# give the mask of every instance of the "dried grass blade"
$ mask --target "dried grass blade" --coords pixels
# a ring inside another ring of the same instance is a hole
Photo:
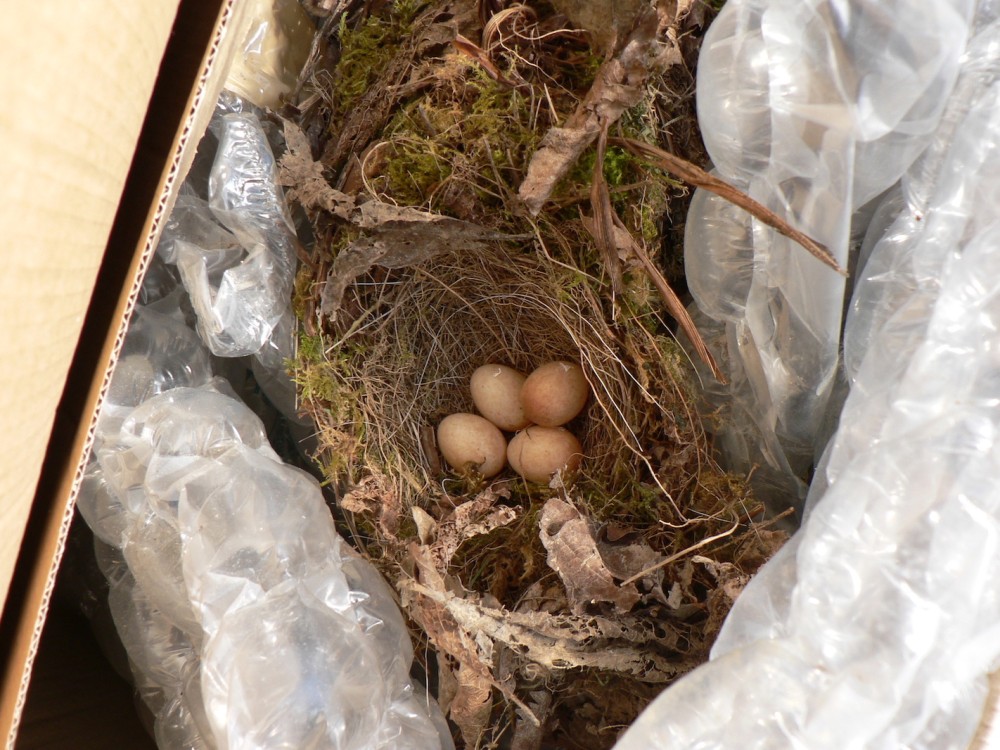
[[[685,307],[660,271],[640,244],[631,235],[616,214],[614,218],[617,226],[622,234],[628,237],[633,255],[638,259],[661,295],[670,314],[677,320],[680,327],[688,337],[700,359],[709,367],[714,377],[724,385],[728,382]]]
[[[452,41],[452,43],[460,53],[468,57],[480,65],[489,76],[495,81],[509,87],[515,87],[516,84],[504,75],[492,61],[484,50],[472,41],[459,34]]]
[[[800,245],[816,258],[845,277],[847,273],[838,263],[828,248],[796,229],[775,213],[736,188],[706,172],[690,162],[650,144],[629,138],[616,138],[611,142],[626,148],[635,155],[648,160],[658,167],[697,187],[709,190],[743,209],[759,220]]]
[[[620,294],[623,288],[621,267],[618,255],[614,229],[616,216],[611,204],[609,189],[603,173],[604,159],[607,143],[607,124],[604,122],[598,141],[590,195],[594,216],[594,238],[608,272],[614,294]]]

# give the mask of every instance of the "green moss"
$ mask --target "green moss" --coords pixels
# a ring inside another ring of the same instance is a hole
[[[303,362],[309,364],[318,364],[323,362],[324,345],[322,336],[318,335],[310,335],[302,331],[299,336],[298,355],[298,359]]]
[[[347,27],[347,14],[342,14],[339,32],[340,52],[333,89],[334,105],[341,114],[346,113],[372,85],[395,55],[399,47],[408,37],[414,18],[423,4],[422,0],[395,0],[381,14],[370,16],[355,28]]]
[[[637,527],[654,526],[663,518],[669,515],[669,507],[662,491],[657,486],[636,481],[634,467],[620,466],[621,476],[611,477],[609,482],[604,477],[600,483],[584,482],[577,486],[579,497],[591,517],[600,522],[617,521],[624,524]],[[608,495],[605,486],[615,486],[624,487],[618,494]]]
[[[394,198],[407,205],[420,205],[428,201],[435,188],[443,183],[452,174],[452,163],[447,154],[438,153],[438,147],[433,139],[412,135],[394,142],[393,153],[386,170],[388,181],[388,187]]]
[[[357,415],[358,393],[350,384],[349,378],[351,358],[356,354],[352,351],[327,351],[324,337],[317,335],[311,335],[301,332],[299,336],[298,349],[291,374],[302,400],[313,403],[327,411],[335,423],[346,424],[356,421]]]
[[[460,215],[455,195],[473,193],[477,203],[490,210],[492,225],[509,219],[506,198],[515,193],[540,136],[529,124],[530,109],[521,91],[494,82],[479,67],[457,60],[452,64],[462,67],[452,84],[457,90],[442,91],[440,96],[430,95],[400,110],[385,129],[389,152],[383,187],[391,197],[401,203],[428,206],[447,215]]]

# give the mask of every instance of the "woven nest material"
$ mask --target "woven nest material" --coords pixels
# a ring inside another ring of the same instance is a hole
[[[745,479],[720,470],[695,405],[701,386],[657,291],[667,282],[651,282],[664,215],[683,210],[680,189],[641,160],[614,146],[588,146],[561,179],[541,173],[553,193],[532,216],[517,195],[549,131],[583,118],[615,61],[602,62],[548,4],[513,4],[477,29],[476,2],[441,5],[397,1],[382,15],[340,28],[341,63],[312,75],[307,87],[316,91],[294,127],[284,127],[289,150],[281,165],[288,196],[308,215],[316,241],[298,281],[297,306],[303,326],[294,368],[303,407],[317,423],[320,466],[337,496],[334,512],[340,528],[393,584],[412,627],[423,677],[449,718],[459,747],[607,748],[667,683],[703,662],[730,606],[752,574],[787,538],[765,521],[764,504],[750,495]],[[508,468],[490,480],[445,465],[434,444],[435,428],[447,414],[474,411],[468,380],[480,365],[499,362],[526,373],[553,359],[577,362],[591,387],[589,404],[568,426],[582,443],[585,459],[575,476],[557,475],[548,486],[527,483]],[[612,110],[619,94],[636,97],[614,133],[634,138],[662,131],[695,132],[689,92],[679,97],[662,87],[691,77],[679,62],[670,71],[624,93],[608,84],[604,93]],[[608,245],[622,233],[633,238],[620,253]],[[443,54],[432,40],[454,39]]]
[[[595,725],[619,726],[631,720],[665,683],[704,660],[721,622],[746,579],[785,538],[752,525],[761,510],[740,479],[724,474],[713,461],[700,421],[693,412],[689,363],[662,320],[632,318],[619,306],[617,323],[595,290],[598,281],[532,247],[492,245],[482,250],[447,252],[403,270],[370,272],[350,287],[339,322],[328,335],[328,354],[322,359],[332,399],[315,398],[307,402],[319,427],[328,475],[336,482],[355,540],[403,594],[404,609],[443,659],[428,669],[462,675],[464,689],[500,690],[514,710],[531,679],[559,687],[563,702],[534,709],[540,715],[601,709]],[[586,457],[578,474],[547,487],[526,483],[508,469],[491,480],[450,471],[433,448],[434,428],[446,414],[473,411],[468,379],[479,365],[497,361],[525,372],[556,358],[580,363],[593,392],[584,413],[567,426],[580,437]],[[484,621],[510,623],[519,614],[520,631],[491,631],[488,650],[467,645],[483,638]],[[616,696],[587,703],[579,693],[594,697],[609,688]],[[499,676],[501,653],[508,653],[506,683]],[[716,540],[705,558],[694,554],[707,540]],[[595,550],[604,562],[595,570],[586,560]],[[467,664],[476,662],[471,682]]]
[[[494,247],[485,252],[450,253],[382,280],[369,279],[355,286],[354,305],[368,312],[352,322],[337,346],[351,353],[340,382],[356,399],[364,431],[356,456],[343,477],[357,482],[372,467],[396,479],[397,489],[412,504],[420,504],[424,495],[440,493],[441,467],[428,435],[445,414],[474,411],[469,389],[470,374],[480,365],[496,362],[527,372],[550,360],[579,362],[591,387],[592,397],[585,413],[570,425],[584,445],[586,460],[576,483],[597,497],[622,503],[644,482],[662,491],[662,517],[675,519],[680,506],[670,496],[684,493],[701,472],[701,463],[713,467],[701,427],[688,402],[684,355],[667,333],[657,337],[641,326],[623,325],[614,330],[605,319],[605,310],[580,270],[563,268],[537,255]]]

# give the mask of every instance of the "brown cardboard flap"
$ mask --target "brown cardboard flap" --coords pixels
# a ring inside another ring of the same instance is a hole
[[[242,10],[238,0],[193,0],[148,2],[61,3],[44,1],[20,5],[3,29],[2,54],[9,56],[3,83],[7,114],[0,114],[0,134],[6,135],[0,163],[14,161],[0,173],[17,175],[18,189],[0,181],[0,221],[8,238],[8,266],[0,277],[0,319],[9,353],[0,359],[0,394],[8,427],[0,437],[0,584],[6,596],[0,627],[0,737],[12,748],[32,665],[87,454],[93,438],[93,423],[146,265],[218,95]],[[25,144],[17,156],[9,146],[13,140]],[[42,65],[48,77],[30,77]],[[15,71],[26,77],[23,83],[12,80]]]
[[[0,99],[3,103],[0,125],[0,221],[3,232],[3,271],[0,275],[0,339],[5,352],[0,358],[0,410],[5,428],[0,436],[0,602],[4,601],[56,410],[144,117],[159,65],[175,15],[176,2],[137,3],[127,0],[99,3],[43,2],[12,3],[0,28]]]

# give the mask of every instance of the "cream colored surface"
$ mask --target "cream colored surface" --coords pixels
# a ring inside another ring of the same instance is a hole
[[[99,2],[36,1],[8,3],[0,33],[0,213],[3,255],[0,276],[0,413],[4,415],[0,435],[0,602],[4,602],[58,403],[158,69],[176,11],[177,0],[103,0]]]

